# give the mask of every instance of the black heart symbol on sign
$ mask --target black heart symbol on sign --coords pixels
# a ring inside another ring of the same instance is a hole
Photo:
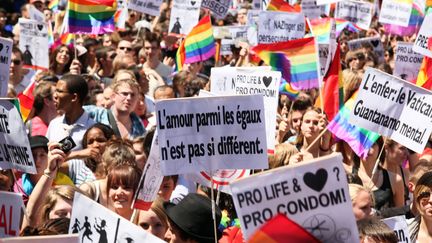
[[[328,176],[328,174],[326,170],[324,169],[320,169],[314,174],[310,172],[309,172],[304,175],[303,178],[304,183],[310,188],[318,192],[320,192],[324,187],[326,183]]]
[[[194,6],[196,2],[197,1],[191,1],[192,6]]]
[[[267,87],[271,84],[272,80],[272,77],[268,77],[264,76],[263,78],[263,82],[266,87]]]
[[[371,43],[374,47],[377,47],[379,45],[380,41],[378,40],[372,40]]]
[[[43,25],[37,25],[37,27],[41,32],[43,28]]]
[[[0,44],[0,53],[2,50],[4,45],[1,43]]]

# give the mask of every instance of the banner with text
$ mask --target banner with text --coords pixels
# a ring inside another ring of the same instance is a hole
[[[318,5],[329,4],[336,3],[342,0],[316,0],[317,4]]]
[[[32,174],[36,174],[36,169],[31,149],[22,119],[17,107],[19,103],[17,99],[0,99],[0,169],[13,169]]]
[[[214,171],[218,169],[262,169],[268,167],[267,156],[267,147],[265,125],[264,103],[262,95],[245,95],[241,96],[225,96],[163,100],[156,102],[157,128],[159,139],[162,175],[169,175],[205,171]]]
[[[400,78],[410,82],[417,79],[418,73],[422,63],[423,55],[417,53],[412,50],[413,46],[413,43],[403,42],[397,42],[395,58],[395,65],[393,75]]]
[[[142,13],[147,14],[154,16],[159,16],[160,14],[160,7],[163,2],[163,0],[129,0],[128,3],[128,9],[134,10]]]
[[[411,15],[412,5],[412,1],[403,1],[387,0],[383,0],[382,3],[379,18],[379,22],[381,23],[398,25],[400,26],[407,27],[409,24],[409,20]]]
[[[432,49],[428,48],[428,39],[432,37],[432,12],[430,12],[425,18],[414,43],[413,50],[421,54],[429,57],[432,58]]]
[[[22,210],[24,207],[23,199],[21,194],[15,193],[10,192],[0,191],[0,238],[9,237],[14,237],[19,236],[20,232],[21,220]]]
[[[11,65],[12,47],[13,42],[12,39],[0,37],[0,97],[5,97],[7,96],[9,77],[10,74],[9,69]]]
[[[277,71],[266,71],[261,68],[249,68],[245,69],[232,67],[211,68],[211,92],[218,95],[244,95],[261,94],[264,98],[264,111],[266,127],[268,153],[273,154],[275,147],[275,135],[274,133],[276,125],[276,120],[279,92],[279,87],[281,80],[281,73]]]
[[[22,18],[20,18],[18,22],[20,28],[19,41],[19,48],[22,52],[22,60],[24,68],[39,70],[47,70],[49,65],[48,46],[48,26],[46,23]]]
[[[357,50],[363,47],[361,46],[363,45],[367,45],[372,47],[374,52],[378,58],[380,63],[385,62],[384,57],[384,48],[382,44],[381,40],[379,36],[375,37],[369,37],[358,39],[356,39],[348,41],[348,46],[351,51]]]
[[[232,2],[231,0],[202,0],[202,4],[201,7],[211,10],[211,11],[215,17],[216,16],[219,19],[224,19],[227,14]]]
[[[365,73],[359,89],[359,92],[349,119],[350,123],[390,138],[412,150],[418,153],[422,153],[432,131],[432,93],[415,85],[393,76],[373,68],[368,68]]]
[[[185,0],[173,0],[173,6],[171,10],[170,20],[169,25],[169,33],[174,35],[179,36],[187,35],[198,22],[199,18],[199,13],[201,4],[201,0],[191,0],[193,1]]]
[[[346,176],[342,162],[342,155],[338,153],[310,161],[283,167],[261,173],[231,183],[231,189],[236,210],[241,223],[242,232],[247,240],[263,223],[280,213],[284,214],[308,231],[322,242],[357,242],[359,238],[355,219],[353,214]]]
[[[263,11],[259,13],[258,34],[258,43],[271,43],[280,42],[302,38],[304,37],[305,33],[305,19],[303,13],[292,13],[272,11]]]
[[[302,0],[301,3],[301,7],[302,11],[307,18],[312,19],[319,18],[323,15],[329,16],[330,10],[330,9],[329,5],[318,5],[316,0]]]
[[[402,216],[397,216],[389,218],[382,219],[382,220],[388,227],[394,231],[398,238],[398,242],[401,243],[410,243],[410,236],[406,219],[404,215],[400,215]]]
[[[339,18],[347,20],[355,24],[359,27],[366,30],[369,29],[372,18],[373,11],[373,4],[368,2],[354,1],[341,1],[337,3],[335,14],[335,18]]]

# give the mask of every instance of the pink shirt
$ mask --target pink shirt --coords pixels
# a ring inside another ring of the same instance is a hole
[[[31,136],[41,135],[42,136],[46,136],[46,135],[48,128],[48,124],[45,124],[43,120],[40,117],[36,116],[31,120],[31,133],[30,131]]]

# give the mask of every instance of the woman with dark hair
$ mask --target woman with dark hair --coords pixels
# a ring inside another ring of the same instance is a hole
[[[423,174],[417,182],[414,191],[414,204],[420,214],[412,221],[409,221],[408,224],[411,242],[421,242],[419,243],[428,242],[432,242],[432,199],[431,195],[432,189],[432,172],[430,171]]]
[[[53,72],[58,76],[61,76],[68,72],[69,72],[70,67],[72,62],[74,58],[74,50],[66,45],[60,45],[50,54],[49,61],[50,59],[49,70]]]

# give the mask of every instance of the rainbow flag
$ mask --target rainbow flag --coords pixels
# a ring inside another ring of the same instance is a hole
[[[52,27],[51,21],[48,21],[48,47],[51,48],[54,44],[55,43],[54,38]]]
[[[271,0],[268,5],[267,8],[268,11],[273,11],[292,12],[301,12],[301,6],[297,4],[293,6],[289,4],[289,3],[283,0]]]
[[[401,36],[410,36],[418,32],[422,24],[425,15],[425,11],[417,4],[413,3],[411,14],[409,21],[409,23],[407,27],[397,25],[389,24],[383,24],[384,30],[386,33],[393,34]]]
[[[58,9],[59,1],[60,0],[53,0],[48,4],[48,8],[54,12],[52,13],[55,13],[59,11]]]
[[[429,56],[424,56],[419,72],[416,82],[416,85],[424,88],[430,90],[432,90],[432,58],[428,57]],[[428,48],[432,50],[432,38],[429,38],[428,43]]]
[[[285,80],[290,83],[293,88],[297,90],[304,90],[319,87],[320,71],[318,59],[318,49],[316,41],[314,37],[306,38],[282,42],[267,44],[259,44],[252,49],[259,57],[262,52],[275,52],[284,53],[290,64],[290,77]]]
[[[215,45],[215,41],[213,35],[213,30],[211,25],[210,16],[207,15],[201,19],[197,25],[196,25],[182,42],[177,52],[176,59],[177,64],[177,68],[180,72],[183,64],[194,63],[207,60],[215,55],[216,51]]]
[[[379,137],[380,135],[376,133],[370,131],[348,123],[350,114],[353,108],[356,97],[357,97],[358,91],[352,95],[352,96],[344,105],[340,110],[334,119],[330,122],[328,126],[328,130],[332,132],[335,136],[349,144],[353,151],[360,157],[365,158],[367,155],[368,151]]]
[[[300,93],[300,91],[293,88],[290,83],[286,82],[285,79],[283,79],[279,87],[279,93],[282,94],[286,94],[289,99],[294,100],[297,98]]]
[[[114,19],[114,15],[117,9],[117,5],[116,0],[69,0],[67,10],[67,32],[72,33],[101,34],[115,31]]]
[[[315,36],[316,37],[318,42],[323,43],[327,43],[329,42],[331,27],[331,22],[332,18],[326,17],[328,18],[321,18],[313,19],[309,21],[309,26],[314,37]],[[362,29],[349,21],[342,19],[334,18],[334,19],[336,23],[336,37],[339,37],[340,34],[346,27],[349,31],[354,32],[358,32]]]
[[[274,217],[265,223],[252,235],[248,241],[248,243],[259,243],[263,242],[270,243],[284,243],[288,242],[293,243],[317,243],[322,242],[319,240],[305,229],[295,222],[289,219],[285,214],[279,214]]]
[[[26,122],[29,116],[33,106],[34,100],[33,91],[35,87],[36,82],[33,80],[26,88],[23,92],[18,94],[17,97],[19,101],[20,107],[21,116],[23,121]]]
[[[340,45],[338,44],[335,52],[334,57],[331,63],[328,71],[324,78],[323,86],[322,91],[322,96],[324,111],[326,113],[328,120],[332,120],[336,116],[340,109],[343,105],[344,96],[343,91],[343,86],[342,71],[340,57]]]

